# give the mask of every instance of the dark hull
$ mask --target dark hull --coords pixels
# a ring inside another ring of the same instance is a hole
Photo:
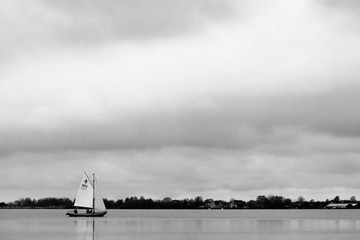
[[[108,212],[106,211],[91,213],[75,213],[72,211],[70,211],[65,214],[69,216],[70,217],[102,217]]]

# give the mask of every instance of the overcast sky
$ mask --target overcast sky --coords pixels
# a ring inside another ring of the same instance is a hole
[[[317,200],[333,199],[337,194],[343,199],[357,196],[360,200],[360,2],[355,0],[303,0],[299,1],[277,0],[150,0],[65,0],[2,0],[0,7],[0,201],[12,201],[22,197],[65,197],[74,198],[83,172],[96,173],[104,197],[114,199],[131,196],[185,198],[200,196],[217,199],[255,199],[259,195],[279,195],[295,199],[299,196]]]

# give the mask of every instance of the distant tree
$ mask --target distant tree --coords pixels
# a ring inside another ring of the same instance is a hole
[[[150,209],[154,208],[154,202],[150,197],[149,199],[145,199],[145,207],[146,209]]]
[[[122,208],[122,206],[124,202],[122,199],[118,199],[115,204],[114,207],[114,208],[118,209]]]
[[[164,197],[162,201],[165,202],[170,202],[173,200],[169,197],[165,197],[165,199]]]
[[[23,206],[26,207],[31,207],[31,208],[35,207],[36,203],[36,201],[34,198],[33,200],[29,198],[25,198],[23,201]]]
[[[338,196],[336,196],[333,200],[334,203],[340,203],[340,197]]]
[[[105,198],[103,200],[106,208],[108,209],[112,209],[115,208],[115,202],[113,200],[109,200]]]
[[[305,204],[306,202],[305,198],[303,196],[299,196],[297,199],[296,203],[295,204],[295,208],[301,209],[306,208]]]
[[[351,196],[350,201],[353,202],[357,202],[356,197],[355,196]]]
[[[250,209],[256,209],[257,208],[257,204],[255,200],[249,200],[247,203],[247,207]]]
[[[195,196],[194,203],[194,208],[199,208],[204,205],[204,202],[202,197],[201,196],[197,196],[196,198]]]
[[[240,209],[248,208],[247,203],[245,201],[241,200],[236,200],[237,208]]]
[[[203,202],[207,203],[211,203],[215,201],[214,200],[210,198],[211,199],[207,199]]]
[[[297,203],[298,202],[302,203],[305,202],[305,198],[303,196],[299,196],[297,199]]]
[[[268,198],[267,198],[263,195],[261,195],[257,197],[256,202],[257,208],[262,209],[264,209],[268,208],[269,202]]]
[[[72,207],[72,201],[68,198],[44,198],[37,200],[36,206],[42,208],[68,208]]]
[[[288,198],[284,200],[284,208],[293,208],[293,203],[291,199]]]
[[[313,209],[317,208],[316,207],[315,200],[313,199],[312,198],[309,202],[308,208]]]
[[[275,209],[280,209],[284,208],[283,201],[284,203],[284,198],[281,196],[276,196],[270,195],[268,198],[268,208]]]

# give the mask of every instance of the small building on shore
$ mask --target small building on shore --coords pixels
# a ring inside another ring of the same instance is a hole
[[[343,209],[355,207],[358,204],[356,203],[332,203],[328,204],[325,208],[330,209]]]

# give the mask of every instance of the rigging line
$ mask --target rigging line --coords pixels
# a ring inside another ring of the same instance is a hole
[[[84,171],[85,174],[88,180],[93,188],[94,189],[93,183],[92,182],[86,172]]]

